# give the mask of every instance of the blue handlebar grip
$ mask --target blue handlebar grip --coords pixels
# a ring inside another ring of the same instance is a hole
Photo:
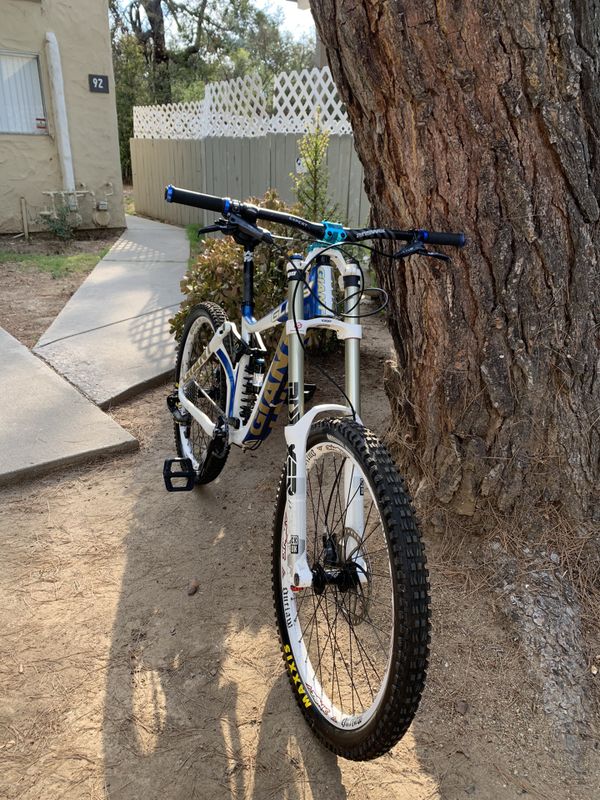
[[[464,233],[446,233],[429,231],[421,229],[417,231],[418,239],[424,243],[460,247],[464,246],[466,242],[466,238]]]
[[[171,185],[168,185],[165,191],[165,198],[167,202],[171,203],[173,200],[173,188],[175,188]]]

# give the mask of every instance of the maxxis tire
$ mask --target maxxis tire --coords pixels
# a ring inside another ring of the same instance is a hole
[[[217,304],[210,302],[204,302],[193,307],[188,314],[177,352],[175,376],[176,380],[176,391],[179,385],[182,367],[182,362],[190,334],[197,326],[198,320],[204,319],[215,331],[228,320],[224,310]],[[228,445],[221,456],[213,453],[208,458],[199,461],[196,471],[196,485],[206,484],[216,479],[225,465],[229,451]],[[189,453],[184,450],[181,439],[182,435],[182,426],[174,421],[174,437],[177,454],[180,458],[189,457]],[[219,384],[217,388],[222,398],[226,398],[227,387],[224,373],[221,368],[219,379]]]
[[[425,556],[410,498],[386,448],[374,434],[349,419],[326,419],[312,425],[307,446],[307,460],[312,449],[326,444],[343,450],[360,468],[373,505],[377,506],[390,567],[382,579],[371,577],[372,584],[389,581],[394,596],[389,650],[390,656],[381,694],[372,702],[369,721],[350,730],[340,728],[344,721],[334,724],[319,707],[325,708],[325,704],[312,694],[305,682],[306,675],[317,685],[317,674],[306,666],[307,674],[295,660],[303,646],[296,644],[297,654],[288,627],[282,592],[282,562],[287,544],[282,543],[286,496],[286,469],[282,475],[275,511],[272,562],[272,578],[276,616],[283,656],[294,695],[307,722],[324,745],[338,755],[351,760],[368,760],[381,756],[397,743],[407,731],[417,710],[425,683],[429,651],[429,590]],[[364,541],[358,550],[363,563],[369,564]],[[302,631],[300,605],[293,605],[298,627]],[[315,539],[319,521],[317,512],[314,523]],[[302,633],[303,641],[308,638],[306,627]],[[352,621],[346,618],[349,630],[353,629]],[[363,619],[370,622],[370,609]],[[334,588],[336,603],[341,596]],[[309,640],[306,652],[315,644]]]

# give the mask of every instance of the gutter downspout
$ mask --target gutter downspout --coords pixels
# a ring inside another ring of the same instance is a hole
[[[49,68],[50,82],[55,113],[56,138],[59,158],[63,180],[63,189],[68,197],[68,206],[71,211],[76,211],[78,206],[75,183],[71,145],[69,135],[63,77],[58,43],[54,32],[46,32],[46,46]]]

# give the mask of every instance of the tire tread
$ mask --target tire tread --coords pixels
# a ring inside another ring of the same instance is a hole
[[[305,708],[297,691],[293,693],[304,716],[316,735],[326,747],[338,755],[351,760],[370,760],[385,754],[405,735],[416,713],[425,684],[428,664],[430,635],[430,605],[428,575],[424,550],[416,520],[416,513],[404,481],[399,475],[387,448],[373,432],[352,420],[341,418],[320,420],[312,426],[308,444],[331,435],[340,443],[349,446],[350,453],[359,460],[370,480],[381,517],[387,530],[393,556],[391,562],[396,573],[397,586],[405,588],[400,624],[395,640],[404,646],[396,650],[391,672],[389,699],[376,714],[362,739],[353,732],[340,731],[325,720],[319,712]],[[274,519],[272,574],[275,609],[282,652],[285,644],[286,629],[280,605],[280,533],[285,503],[286,471],[284,467],[279,487]],[[287,672],[293,690],[295,683]]]

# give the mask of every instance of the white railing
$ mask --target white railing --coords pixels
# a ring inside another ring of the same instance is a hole
[[[335,134],[351,134],[351,128],[328,67],[278,74],[274,82],[271,114],[267,110],[267,96],[260,77],[256,74],[233,80],[207,84],[204,100],[159,106],[140,106],[134,108],[134,139],[201,139],[209,137],[256,137],[271,133],[304,133],[313,126],[318,116],[321,126]]]

